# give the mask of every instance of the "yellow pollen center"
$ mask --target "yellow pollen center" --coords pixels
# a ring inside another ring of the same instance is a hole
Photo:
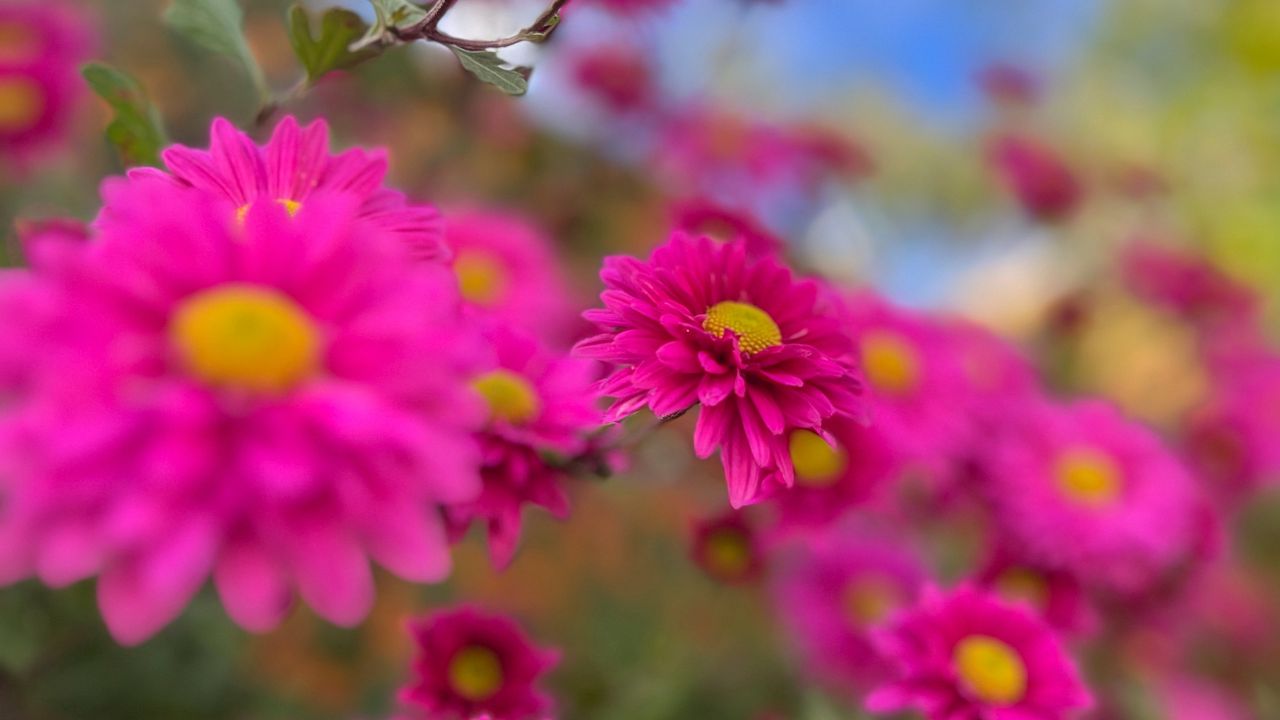
[[[863,369],[870,384],[877,390],[885,394],[899,396],[908,394],[917,389],[920,381],[920,359],[916,349],[907,339],[894,332],[882,330],[874,330],[866,333],[861,339],[860,348]]]
[[[710,532],[704,541],[703,554],[704,562],[715,575],[726,578],[738,578],[744,576],[751,566],[752,555],[748,539],[739,531],[727,528]]]
[[[508,282],[507,272],[499,259],[487,252],[472,250],[458,251],[454,261],[453,268],[458,280],[461,294],[467,300],[478,305],[490,307],[500,303],[506,293]]]
[[[291,299],[274,289],[254,285],[233,283],[207,289],[189,297],[176,310],[170,325],[171,340],[188,370],[201,379],[217,386],[267,393],[287,390],[314,372],[319,361],[321,340],[319,331],[304,309]]]
[[[732,330],[738,339],[739,346],[744,354],[750,355],[783,344],[780,328],[768,313],[756,306],[745,302],[723,301],[709,307],[702,325],[703,329],[718,338],[722,338],[726,330]]]
[[[38,122],[45,108],[45,96],[39,84],[30,78],[22,76],[16,77],[0,77],[0,132],[16,133],[28,130]]]
[[[505,369],[498,369],[480,376],[473,381],[472,386],[487,401],[491,418],[505,421],[512,424],[526,423],[536,417],[541,408],[540,400],[532,385],[523,376]]]
[[[790,435],[789,442],[790,455],[795,471],[797,483],[804,486],[815,488],[831,487],[837,481],[847,467],[847,453],[843,448],[833,447],[817,434],[808,430],[796,430]]]
[[[276,203],[283,207],[290,217],[295,217],[302,207],[302,203],[295,200],[284,198],[276,199]],[[249,203],[238,208],[236,212],[236,218],[239,223],[243,224],[253,203]]]
[[[480,702],[490,699],[501,690],[504,682],[504,674],[501,661],[494,651],[484,646],[472,645],[462,649],[453,656],[448,667],[448,676],[451,687],[458,695],[472,702]]]
[[[34,29],[23,23],[13,22],[0,22],[0,64],[11,65],[17,65],[29,62],[36,59],[42,51],[42,40]]]
[[[846,586],[842,594],[842,601],[846,615],[855,627],[864,628],[876,625],[902,604],[903,598],[900,585],[888,577],[875,573],[854,577]]]
[[[1113,503],[1121,492],[1123,476],[1121,470],[1113,459],[1105,453],[1089,448],[1077,448],[1068,451],[1059,457],[1054,471],[1059,488],[1069,500],[1091,507],[1101,507]]]
[[[1006,599],[1026,601],[1039,610],[1047,606],[1050,594],[1047,582],[1041,574],[1026,568],[1010,568],[1002,573],[997,579],[995,585],[1000,595]]]
[[[1023,698],[1026,690],[1027,676],[1026,666],[1016,650],[1000,640],[985,635],[971,635],[960,641],[954,649],[953,662],[961,683],[967,691],[981,701],[998,706],[1012,705]]]

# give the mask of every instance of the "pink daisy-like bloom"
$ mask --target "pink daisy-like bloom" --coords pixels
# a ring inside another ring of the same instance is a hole
[[[361,221],[359,196],[315,192],[295,213],[264,197],[238,219],[231,199],[150,177],[107,181],[104,221],[92,238],[77,244],[58,232],[28,238],[34,269],[4,275],[3,288],[24,283],[43,298],[36,319],[6,322],[2,347],[25,338],[28,372],[7,386],[0,416],[0,463],[5,501],[0,512],[0,583],[34,576],[56,588],[96,575],[99,606],[111,632],[122,644],[140,643],[173,619],[211,574],[229,616],[248,630],[265,631],[282,620],[296,591],[320,616],[341,625],[354,625],[366,615],[375,595],[370,559],[409,581],[437,581],[449,573],[448,545],[436,504],[466,501],[481,491],[472,431],[480,425],[482,409],[465,387],[472,342],[459,323],[455,284],[444,266],[414,262],[398,236]]]
[[[927,588],[919,604],[895,618],[891,625],[877,634],[876,643],[897,667],[896,677],[873,692],[866,701],[867,708],[876,714],[916,709],[929,720],[1061,720],[1092,706],[1092,696],[1081,680],[1073,662],[1049,627],[1022,605],[1006,603],[994,595],[966,586],[947,593]]]
[[[781,547],[773,564],[779,568],[772,582],[775,611],[799,651],[804,665],[825,682],[857,693],[884,679],[885,661],[872,641],[871,630],[914,603],[927,577],[923,564],[907,544],[882,537],[870,536],[858,526],[837,528]]]
[[[1174,313],[1205,329],[1218,329],[1224,326],[1251,328],[1257,321],[1261,305],[1256,293],[1240,282],[1230,277],[1203,257],[1150,241],[1138,240],[1125,249],[1120,259],[1123,278],[1134,294]]]
[[[433,720],[468,720],[485,714],[496,720],[529,720],[546,717],[551,707],[551,699],[536,687],[536,683],[559,662],[559,652],[535,647],[512,618],[465,606],[436,613],[410,625],[418,653],[413,664],[415,676],[399,695],[410,716]]]
[[[75,104],[83,94],[83,85],[78,72],[80,66],[94,51],[95,44],[89,24],[78,9],[68,3],[19,1],[0,4],[0,161],[8,160],[21,169],[30,165],[33,158],[65,139]]]
[[[1057,630],[1075,635],[1086,634],[1096,630],[1097,616],[1077,578],[1072,574],[1059,568],[1047,567],[1024,561],[1012,548],[1001,546],[992,553],[974,579],[975,585],[997,594],[1006,601],[1024,603]]]
[[[774,258],[749,259],[742,243],[722,244],[677,233],[646,262],[628,257],[608,257],[601,272],[604,308],[585,313],[603,332],[576,345],[578,353],[619,367],[599,385],[602,394],[617,399],[604,418],[615,423],[647,406],[659,418],[673,417],[701,403],[693,440],[696,455],[705,459],[719,449],[732,507],[755,503],[795,481],[788,440],[792,431],[805,428],[831,440],[825,425],[835,417],[859,417],[862,411],[861,386],[852,364],[852,346],[831,309],[832,301],[817,282],[797,279]]]
[[[763,550],[755,529],[740,512],[730,512],[694,522],[691,551],[694,561],[712,578],[728,584],[744,584],[756,580],[763,570]]]
[[[784,241],[766,228],[744,211],[735,211],[707,200],[697,199],[674,203],[671,208],[672,226],[675,230],[683,231],[691,235],[709,237],[726,242],[740,240],[745,244],[748,254],[754,257],[781,254],[785,248]]]
[[[578,88],[595,99],[612,112],[621,114],[644,111],[653,107],[657,96],[655,70],[650,54],[639,45],[619,42],[592,46],[574,50],[570,59],[572,76]]]
[[[1223,506],[1235,508],[1264,488],[1280,482],[1280,448],[1274,440],[1280,432],[1280,416],[1275,409],[1280,403],[1280,363],[1267,363],[1270,367],[1255,367],[1253,371],[1218,378],[1219,386],[1206,404],[1192,412],[1186,419],[1181,439],[1184,454],[1210,494]]]
[[[1067,405],[1026,403],[1017,423],[1009,423],[987,440],[985,479],[996,521],[1009,542],[1019,547],[1029,561],[1070,570],[1087,585],[1125,593],[1141,592],[1180,562],[1197,554],[1201,540],[1201,502],[1189,472],[1150,430],[1124,418],[1115,408],[1098,401],[1082,401]]]
[[[459,540],[473,521],[486,522],[492,563],[499,568],[508,566],[515,554],[521,531],[521,508],[526,503],[541,506],[563,521],[569,515],[569,499],[563,486],[567,477],[563,468],[549,465],[549,453],[567,462],[587,448],[586,434],[600,425],[600,412],[596,409],[591,388],[597,376],[593,363],[554,354],[542,347],[534,338],[508,327],[489,328],[485,335],[496,355],[497,366],[473,378],[470,386],[483,398],[490,412],[487,426],[477,435],[482,454],[481,465],[483,488],[479,498],[445,508],[445,517],[453,540]]]
[[[149,167],[132,170],[130,176],[160,176],[184,186],[189,186],[225,197],[233,204],[236,215],[241,216],[259,199],[273,200],[293,214],[316,193],[340,193],[358,199],[357,221],[400,238],[418,260],[441,262],[449,256],[443,241],[443,225],[438,211],[431,206],[410,204],[402,193],[383,186],[388,164],[385,151],[349,150],[336,156],[329,153],[329,132],[327,123],[321,119],[301,128],[293,117],[286,117],[277,125],[267,146],[257,147],[250,137],[222,118],[213,120],[209,151],[176,145],[165,150],[162,156],[170,174]]]
[[[769,503],[776,513],[777,531],[784,533],[821,528],[844,517],[851,509],[870,503],[901,469],[900,457],[874,425],[870,427],[839,417],[827,425],[833,443],[807,429],[793,430],[788,439],[788,448],[795,475],[794,486],[776,495]]]
[[[453,256],[452,264],[466,306],[474,317],[489,318],[527,330],[545,341],[556,343],[564,341],[576,321],[574,304],[565,289],[568,285],[562,274],[550,239],[529,222],[514,215],[488,211],[450,213],[445,220],[445,240]]]
[[[999,179],[1015,197],[1027,213],[1040,220],[1053,221],[1064,219],[1078,207],[1083,192],[1079,181],[1058,152],[1038,141],[1014,135],[1004,135],[993,141],[990,152],[990,161]]]

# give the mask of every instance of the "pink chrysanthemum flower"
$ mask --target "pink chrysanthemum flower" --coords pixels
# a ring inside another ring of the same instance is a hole
[[[763,568],[763,551],[755,529],[740,512],[731,512],[700,520],[694,524],[691,551],[694,561],[712,578],[728,584],[744,584],[757,580]]]
[[[556,343],[564,341],[576,322],[574,304],[566,292],[568,284],[562,274],[550,239],[527,221],[513,215],[487,211],[450,213],[445,220],[445,240],[453,255],[452,265],[467,307],[478,317],[487,317],[532,332],[542,340]]]
[[[1044,221],[1057,221],[1068,216],[1079,206],[1083,192],[1079,181],[1058,152],[1039,141],[1015,135],[1006,135],[994,139],[990,151],[990,161],[999,179],[1015,197],[1029,215]]]
[[[705,236],[726,242],[740,240],[745,244],[748,254],[754,257],[781,254],[786,247],[783,241],[744,211],[735,211],[707,200],[700,199],[680,201],[671,206],[672,228],[697,236]]]
[[[1184,454],[1211,495],[1226,507],[1236,507],[1262,489],[1280,482],[1280,445],[1275,441],[1280,432],[1280,419],[1273,410],[1280,402],[1280,361],[1272,358],[1233,368],[1234,372],[1216,374],[1217,386],[1209,400],[1186,418],[1182,436]]]
[[[851,509],[869,503],[901,469],[898,453],[887,442],[878,429],[842,418],[831,421],[828,426],[831,442],[808,429],[793,430],[788,439],[789,454],[794,469],[795,481],[792,487],[777,494],[770,502],[777,515],[777,529],[782,532],[820,528],[845,516]]]
[[[614,113],[622,114],[647,111],[653,107],[657,99],[656,72],[651,55],[646,49],[635,43],[614,42],[576,49],[570,57],[572,77],[578,88]]]
[[[477,435],[482,452],[481,469],[483,488],[479,498],[445,508],[446,520],[454,540],[459,539],[474,520],[486,522],[492,563],[499,568],[507,566],[514,556],[521,532],[521,509],[526,502],[543,507],[559,519],[568,518],[569,500],[562,483],[567,479],[563,468],[550,465],[548,454],[567,462],[586,449],[586,434],[600,425],[600,416],[590,389],[597,376],[593,363],[556,355],[540,346],[534,338],[506,327],[494,327],[485,333],[496,355],[498,366],[473,378],[470,386],[482,397],[490,412],[486,428]]]
[[[1078,579],[1071,573],[1059,568],[1047,567],[1023,560],[1020,553],[1009,547],[998,547],[989,557],[974,579],[976,585],[997,594],[1006,601],[1024,603],[1057,630],[1075,635],[1092,632],[1097,626],[1097,617]]]
[[[1218,329],[1225,325],[1247,328],[1257,322],[1260,309],[1259,299],[1254,291],[1214,266],[1208,259],[1150,241],[1138,240],[1125,249],[1120,259],[1124,280],[1135,294],[1206,329]]]
[[[25,337],[28,373],[9,386],[0,416],[0,461],[5,501],[0,512],[0,583],[33,576],[59,587],[97,575],[99,604],[111,633],[124,644],[141,642],[173,619],[211,574],[230,617],[248,629],[263,631],[280,622],[295,591],[323,617],[346,626],[362,620],[373,602],[372,559],[405,579],[434,582],[449,571],[448,546],[435,504],[468,500],[480,491],[472,432],[481,419],[479,403],[465,390],[469,337],[457,323],[456,287],[444,266],[416,263],[400,239],[361,221],[358,197],[316,191],[295,213],[264,197],[238,219],[228,198],[143,176],[107,183],[106,221],[93,238],[75,244],[63,232],[29,238],[34,269],[5,275],[3,285],[30,283],[43,297],[40,326],[21,328],[29,319],[6,322],[1,348]]]
[[[918,710],[929,720],[1061,720],[1092,706],[1091,694],[1081,680],[1073,662],[1048,626],[1024,607],[1004,602],[990,594],[966,586],[947,593],[928,588],[918,606],[902,614],[876,637],[878,646],[898,667],[897,677],[868,696],[866,708],[878,713]]]
[[[411,716],[432,720],[469,720],[485,714],[496,720],[529,720],[546,717],[552,701],[535,686],[539,679],[559,662],[559,652],[534,647],[519,626],[507,616],[485,613],[469,606],[437,613],[410,626],[419,653],[414,662],[415,678],[401,691],[401,698]]]
[[[29,165],[33,157],[65,138],[70,123],[73,106],[84,91],[78,68],[93,52],[94,42],[88,22],[81,15],[82,11],[64,1],[21,1],[0,3],[0,162],[9,161],[21,168]]]
[[[818,534],[791,545],[784,545],[774,562],[779,568],[772,586],[776,612],[802,657],[805,666],[821,680],[852,691],[861,691],[884,678],[885,661],[872,643],[871,630],[914,602],[927,577],[923,564],[907,544],[886,539],[868,539],[864,530],[855,526]]]
[[[852,346],[828,308],[829,299],[817,282],[795,280],[788,269],[772,258],[749,260],[741,243],[722,244],[677,233],[646,262],[628,257],[607,257],[601,275],[606,288],[601,297],[606,307],[585,313],[603,332],[578,344],[580,354],[619,366],[601,385],[602,394],[617,399],[605,419],[614,423],[648,406],[658,417],[672,417],[701,402],[694,438],[695,453],[704,459],[719,449],[733,507],[754,503],[795,481],[788,445],[791,432],[803,428],[828,437],[826,423],[837,417],[858,417],[862,410],[859,381],[852,366]]]
[[[228,198],[237,217],[242,217],[251,205],[263,198],[277,203],[293,214],[315,193],[349,194],[358,202],[356,219],[400,238],[419,260],[442,261],[449,255],[443,242],[443,226],[438,211],[433,207],[408,203],[403,193],[383,186],[388,164],[385,152],[352,149],[336,156],[329,153],[329,132],[327,123],[320,119],[302,128],[292,116],[280,121],[266,147],[257,147],[249,137],[223,118],[213,120],[209,151],[177,146],[169,147],[162,155],[171,175],[149,168],[131,170],[131,176],[159,176]]]
[[[1113,407],[1099,402],[1082,401],[1071,405],[1026,404],[1017,423],[1008,423],[1002,433],[989,438],[984,471],[997,524],[1031,561],[1069,570],[1087,584],[1122,592],[1138,592],[1197,551],[1201,536],[1200,503],[1190,474],[1151,431],[1122,417]]]

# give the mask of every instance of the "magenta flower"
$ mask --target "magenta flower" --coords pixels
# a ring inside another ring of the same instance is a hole
[[[434,720],[468,720],[485,714],[496,720],[532,720],[545,717],[551,706],[551,700],[534,685],[559,662],[559,652],[534,647],[518,625],[506,616],[485,613],[465,606],[436,613],[410,625],[418,653],[414,663],[414,678],[401,692],[401,699],[412,715]]]
[[[563,485],[567,477],[562,465],[584,451],[587,446],[586,434],[600,426],[600,416],[590,389],[597,375],[593,363],[556,355],[540,346],[535,339],[510,328],[496,327],[485,333],[497,357],[497,367],[474,377],[470,386],[484,399],[489,411],[488,424],[477,436],[482,451],[481,468],[483,490],[478,498],[446,507],[445,516],[453,540],[459,540],[473,521],[486,522],[492,563],[499,568],[507,566],[514,557],[521,531],[521,509],[526,503],[541,506],[561,520],[569,514],[569,500]],[[548,455],[559,457],[562,466],[551,466]]]
[[[621,114],[641,112],[651,109],[656,101],[657,92],[654,63],[647,51],[638,44],[615,42],[576,49],[570,58],[572,75],[577,87],[613,113]]]
[[[1096,630],[1098,618],[1078,579],[1071,573],[1058,568],[1048,567],[1025,561],[1013,547],[996,547],[974,579],[975,585],[996,594],[1010,603],[1023,603],[1058,631],[1075,635],[1087,634]]]
[[[803,428],[829,438],[826,423],[837,417],[858,417],[862,411],[860,383],[852,365],[852,347],[830,309],[830,299],[816,282],[795,280],[788,269],[772,258],[749,260],[741,243],[720,244],[706,238],[694,239],[678,233],[646,262],[627,257],[607,257],[601,275],[607,290],[601,296],[606,307],[585,314],[603,333],[578,343],[578,353],[619,366],[600,386],[602,394],[617,399],[606,415],[606,422],[617,422],[647,406],[659,417],[673,417],[701,402],[694,438],[695,453],[704,459],[719,449],[733,507],[755,503],[795,481],[788,443],[792,431]]]
[[[712,578],[728,584],[744,584],[757,580],[763,568],[763,549],[753,526],[739,512],[731,512],[694,522],[691,552],[694,561]]]
[[[576,325],[575,304],[566,291],[568,284],[562,274],[550,239],[528,221],[513,215],[489,211],[472,211],[449,214],[445,221],[445,240],[453,255],[453,266],[466,306],[475,315],[522,328],[547,342],[564,342]]]
[[[857,693],[884,679],[885,661],[873,643],[871,632],[899,611],[912,605],[926,579],[925,567],[907,544],[886,538],[869,539],[865,529],[855,526],[834,529],[782,547],[775,562],[779,569],[772,585],[775,611],[810,672],[825,682]]]
[[[233,205],[236,216],[243,216],[251,205],[263,198],[276,202],[293,215],[316,193],[349,194],[357,203],[356,219],[401,239],[418,259],[440,262],[449,256],[443,241],[443,227],[438,211],[431,206],[410,204],[402,193],[382,186],[387,170],[386,152],[352,149],[336,156],[328,154],[329,132],[327,123],[320,119],[301,129],[294,117],[287,117],[277,125],[266,147],[257,147],[249,137],[223,118],[214,119],[208,152],[177,145],[164,150],[163,158],[172,176],[148,167],[131,171],[131,176],[156,175],[227,198]]]
[[[472,344],[457,322],[457,293],[446,267],[412,262],[410,250],[394,233],[362,221],[359,197],[316,190],[295,212],[263,197],[237,220],[234,200],[145,175],[107,182],[104,221],[93,238],[77,242],[68,232],[45,232],[29,239],[33,269],[4,275],[0,298],[14,286],[39,297],[40,313],[10,318],[0,348],[25,341],[27,373],[8,380],[0,421],[0,464],[5,502],[0,513],[0,583],[33,575],[55,588],[97,575],[99,604],[110,631],[122,644],[140,643],[174,618],[211,574],[230,617],[249,630],[264,631],[283,619],[295,590],[320,616],[350,626],[365,617],[375,594],[369,558],[409,581],[437,581],[449,572],[448,547],[436,504],[468,501],[480,491],[473,432],[482,410],[464,387]]]
[[[1067,217],[1079,206],[1083,192],[1079,181],[1058,152],[1039,141],[1015,135],[1006,135],[994,139],[990,152],[990,161],[999,179],[1015,197],[1029,215],[1041,220],[1054,221]]]
[[[890,627],[877,634],[877,645],[897,666],[896,678],[877,689],[866,700],[867,709],[878,714],[913,709],[922,712],[927,720],[1061,720],[1092,706],[1092,699],[1072,661],[1048,626],[1024,607],[1004,602],[992,595],[966,586],[947,593],[929,589],[916,607],[899,615]]]
[[[830,441],[807,429],[793,430],[788,439],[789,454],[794,469],[795,481],[791,488],[779,493],[769,502],[776,512],[778,530],[783,532],[821,528],[846,516],[850,510],[874,501],[902,469],[898,453],[888,444],[876,426],[868,427],[848,419],[838,418],[829,423]]]
[[[1033,562],[1070,570],[1087,585],[1126,593],[1139,592],[1177,564],[1195,554],[1200,544],[1202,507],[1189,473],[1151,431],[1122,417],[1115,409],[1102,403],[1086,401],[1064,406],[1028,402],[1016,422],[1006,423],[1003,432],[988,438],[985,473],[992,506],[1001,532]]]
[[[1216,329],[1224,325],[1249,328],[1257,321],[1260,310],[1259,299],[1253,290],[1216,267],[1206,258],[1149,241],[1139,240],[1127,247],[1121,258],[1121,268],[1127,285],[1138,296],[1207,329]]]
[[[45,2],[19,1],[0,4],[0,161],[10,161],[21,169],[30,165],[34,157],[64,141],[67,137],[74,105],[83,94],[83,85],[78,72],[80,66],[94,51],[95,42],[88,22],[74,5],[60,0]]]
[[[784,241],[766,228],[744,211],[735,211],[707,200],[687,200],[672,204],[671,211],[673,228],[695,236],[706,236],[723,241],[741,240],[745,245],[748,254],[753,257],[781,254],[785,248]]]

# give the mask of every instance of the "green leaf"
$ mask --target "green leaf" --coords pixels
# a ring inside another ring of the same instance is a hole
[[[409,28],[427,17],[427,11],[422,7],[405,0],[369,0],[383,26],[399,29]]]
[[[114,112],[113,118],[106,129],[106,137],[118,151],[124,164],[129,167],[141,165],[161,166],[160,150],[167,143],[159,113],[147,98],[143,89],[135,79],[122,71],[102,63],[90,63],[82,68],[82,75],[94,92],[107,102]]]
[[[313,35],[310,16],[302,6],[295,4],[289,11],[289,37],[296,55],[305,69],[309,83],[313,83],[328,72],[352,67],[379,54],[382,49],[374,45],[351,51],[352,44],[365,33],[366,28],[359,16],[349,10],[333,8],[325,12],[321,19],[319,37]]]
[[[509,68],[493,51],[472,51],[453,46],[449,46],[466,70],[480,80],[496,87],[508,95],[524,95],[528,90],[527,68]]]
[[[191,40],[210,50],[227,56],[238,62],[248,73],[260,97],[268,97],[270,93],[261,69],[249,48],[242,29],[243,14],[237,0],[174,0],[164,14],[165,23]]]

